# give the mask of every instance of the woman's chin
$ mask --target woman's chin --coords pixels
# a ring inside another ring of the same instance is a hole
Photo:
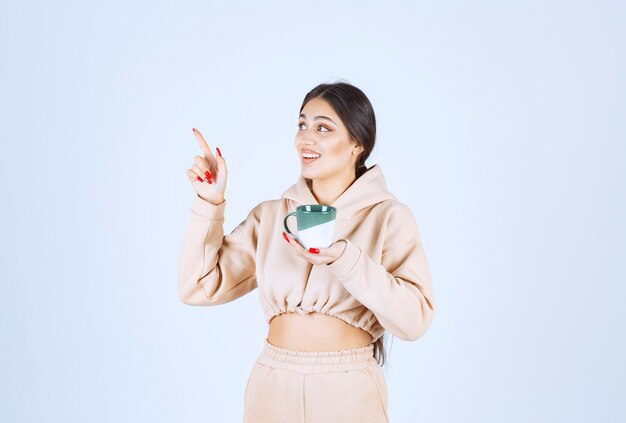
[[[309,179],[313,179],[316,175],[317,172],[314,172],[310,169],[305,166],[302,166],[301,169],[301,175],[305,178]]]
[[[329,170],[325,169],[315,169],[307,168],[306,165],[301,167],[301,174],[304,178],[312,180],[314,179],[321,180],[331,177],[332,173],[329,173]]]

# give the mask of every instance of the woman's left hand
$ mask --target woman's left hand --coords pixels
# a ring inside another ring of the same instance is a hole
[[[301,246],[298,241],[289,237],[283,230],[283,236],[297,255],[313,264],[318,264],[318,265],[331,263],[341,256],[347,245],[345,241],[341,240],[335,242],[330,246],[326,248],[312,248],[308,250]]]

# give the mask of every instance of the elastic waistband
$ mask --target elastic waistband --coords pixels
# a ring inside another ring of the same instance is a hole
[[[332,351],[300,351],[285,349],[272,344],[265,338],[264,348],[258,360],[262,364],[276,368],[280,368],[305,373],[345,370],[363,368],[367,367],[376,362],[373,353],[374,345],[372,344],[362,347]]]

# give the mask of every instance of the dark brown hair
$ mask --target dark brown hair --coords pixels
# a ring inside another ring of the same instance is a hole
[[[339,81],[334,83],[323,83],[318,85],[306,94],[301,106],[300,113],[311,98],[321,98],[329,103],[346,127],[352,139],[364,148],[356,163],[356,179],[369,170],[365,164],[375,144],[376,132],[376,122],[374,110],[369,100],[362,90],[346,82]],[[374,344],[374,357],[381,367],[385,362],[386,356],[384,345],[383,335]]]

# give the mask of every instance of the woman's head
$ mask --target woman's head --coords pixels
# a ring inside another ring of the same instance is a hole
[[[302,175],[309,179],[329,179],[346,172],[354,172],[357,178],[367,170],[365,162],[374,147],[376,135],[376,124],[374,110],[366,95],[358,88],[345,82],[328,83],[320,84],[307,93],[301,106],[298,119],[298,129],[294,143],[300,159]],[[320,155],[318,159],[308,160],[302,156],[307,150]]]

